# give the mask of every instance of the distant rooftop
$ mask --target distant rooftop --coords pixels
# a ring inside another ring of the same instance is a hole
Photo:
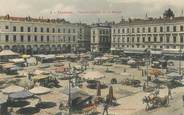
[[[112,22],[107,22],[107,21],[103,23],[96,23],[92,24],[92,27],[110,27],[114,24],[116,23]]]
[[[182,15],[181,17],[177,17],[167,18],[160,18],[162,17],[157,18],[149,17],[144,19],[136,18],[132,19],[130,18],[127,20],[122,19],[119,23],[115,24],[118,25],[135,25],[148,24],[152,24],[167,23],[171,23],[180,22],[184,22],[184,18]]]
[[[33,22],[38,22],[53,23],[69,23],[71,22],[64,20],[66,19],[58,19],[60,18],[56,19],[47,19],[42,17],[40,18],[33,18],[29,16],[25,17],[16,17],[8,15],[4,16],[0,16],[0,20],[5,20],[20,21],[25,21],[30,22],[28,21]]]

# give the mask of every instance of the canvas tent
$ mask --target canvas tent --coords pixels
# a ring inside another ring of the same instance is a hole
[[[29,90],[29,92],[34,93],[32,94],[39,95],[46,94],[50,92],[50,89],[40,86],[36,87],[32,88],[34,89]]]
[[[13,100],[18,100],[32,98],[34,96],[31,92],[24,90],[22,91],[13,93],[8,95],[8,99]]]
[[[19,86],[13,85],[10,86],[3,89],[2,90],[3,93],[8,94],[9,94],[21,91],[25,90],[24,89],[24,88]]]
[[[11,59],[18,58],[19,54],[14,52],[10,50],[4,50],[0,52],[0,61],[3,62],[8,62],[10,58]]]

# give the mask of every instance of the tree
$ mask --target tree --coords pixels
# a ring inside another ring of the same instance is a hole
[[[169,8],[169,9],[164,12],[163,15],[164,18],[171,18],[172,17],[173,19],[175,15],[173,11]]]

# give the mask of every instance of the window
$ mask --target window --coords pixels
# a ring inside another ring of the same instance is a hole
[[[124,29],[122,29],[122,33],[124,33]]]
[[[68,29],[68,33],[70,33],[70,29]]]
[[[5,29],[9,29],[9,26],[5,26]]]
[[[183,36],[180,36],[180,42],[183,43],[184,39],[183,41]]]
[[[180,31],[183,31],[183,26],[180,26]]]
[[[173,36],[173,42],[176,43],[176,36]]]
[[[138,36],[137,38],[137,42],[141,41],[140,40]]]
[[[167,32],[169,32],[170,31],[170,27],[168,25],[167,27]]]
[[[21,36],[21,42],[25,41],[24,40],[24,36],[22,34]]]
[[[31,28],[30,27],[27,28],[28,30],[29,33],[31,30]]]
[[[13,32],[16,32],[16,26],[13,26]]]
[[[55,28],[54,29],[53,27],[52,32],[55,33]]]
[[[43,36],[41,36],[41,42],[43,42]]]
[[[152,41],[151,40],[150,36],[149,38],[148,36],[148,42]]]
[[[173,26],[173,32],[176,32],[176,26]]]
[[[120,33],[120,29],[118,29],[118,35]]]
[[[132,28],[132,33],[134,33],[134,28]]]
[[[31,40],[31,38],[29,34],[28,36],[28,42],[32,41]]]
[[[118,38],[118,44],[120,42],[120,38]]]
[[[160,32],[163,32],[163,27],[160,27]]]
[[[142,41],[145,42],[145,37],[143,37]]]
[[[157,32],[157,27],[154,27],[154,32]]]
[[[13,35],[13,41],[16,42],[16,35]]]
[[[115,29],[113,29],[113,33],[115,33]]]
[[[5,35],[5,41],[8,42],[9,40],[9,35]]]
[[[70,37],[68,37],[68,42],[70,42]]]
[[[134,42],[134,37],[132,37],[132,42]]]
[[[163,42],[163,37],[161,35],[160,39],[160,42]]]
[[[49,28],[47,28],[47,32],[49,32]]]
[[[142,32],[145,33],[145,28],[142,28]]]
[[[63,30],[63,33],[65,33],[65,27]]]
[[[95,36],[93,36],[93,43],[95,43]]]
[[[166,40],[168,44],[170,40],[169,41],[169,37],[168,35]]]
[[[43,32],[43,28],[41,26],[41,32]]]
[[[75,33],[75,29],[73,29],[73,33]]]
[[[129,37],[127,37],[127,42],[129,42]]]
[[[60,29],[58,27],[58,33],[60,33]]]
[[[93,34],[95,34],[95,31],[93,31]]]
[[[154,37],[154,42],[157,42],[157,37]]]
[[[148,28],[148,32],[151,32],[151,28],[149,26]]]
[[[37,36],[35,34],[34,39],[34,41],[37,42]]]
[[[20,32],[24,32],[24,27],[21,26],[20,30],[22,31]]]
[[[129,33],[129,28],[127,28],[127,33]]]
[[[37,32],[37,27],[35,27],[34,30],[34,32]]]
[[[49,36],[47,36],[47,42],[49,42]]]
[[[140,28],[137,28],[137,33],[140,33]]]
[[[63,36],[63,42],[65,42],[65,36]]]
[[[75,42],[75,36],[73,36],[73,42]]]

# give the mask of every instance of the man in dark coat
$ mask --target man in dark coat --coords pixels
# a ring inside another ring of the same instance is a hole
[[[110,102],[109,95],[106,96],[106,102],[105,100],[103,113],[102,115],[105,115],[105,113],[106,111],[106,115],[109,115],[108,114],[109,102]]]

